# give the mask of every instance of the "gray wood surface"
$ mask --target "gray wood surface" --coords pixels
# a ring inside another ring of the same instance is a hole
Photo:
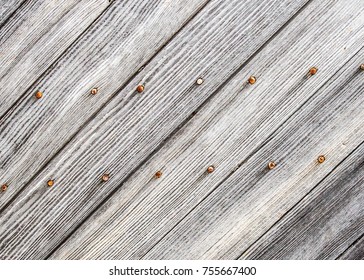
[[[13,13],[24,3],[27,1],[25,0],[1,0],[0,3],[0,27],[6,22],[8,18],[10,18]]]
[[[53,1],[28,1],[24,3],[6,23],[0,30],[0,52],[1,56],[0,73],[0,83],[2,87],[0,102],[0,118],[6,113],[19,98],[23,97],[23,99],[30,96],[24,96],[24,92],[35,83],[38,77],[48,69],[52,64],[102,12],[110,3],[106,0],[72,0],[62,1],[57,0]]]
[[[244,3],[215,1],[210,3],[174,38],[142,72],[137,76],[85,127],[59,156],[47,166],[3,212],[0,219],[12,223],[11,228],[4,226],[4,232],[9,234],[2,244],[5,256],[40,258],[44,257],[56,246],[122,182],[171,132],[218,88],[220,84],[236,70],[306,2],[301,1],[288,5],[265,1],[257,7],[255,2]],[[26,142],[22,150],[26,151],[31,157],[11,155],[11,159],[18,159],[17,165],[7,164],[11,168],[23,171],[25,166],[38,167],[33,164],[29,165],[29,161],[41,161],[41,155],[54,150],[54,144],[59,144],[62,135],[69,133],[71,126],[76,127],[82,119],[82,110],[89,110],[92,104],[98,105],[105,94],[100,85],[100,95],[90,96],[86,90],[80,97],[86,102],[78,104],[77,119],[53,110],[48,111],[53,117],[45,119],[48,135],[41,136],[48,140],[42,142],[39,138]],[[25,216],[31,220],[35,219],[40,223],[36,226],[21,233],[31,236],[27,243],[17,241],[11,236],[26,222]],[[7,218],[16,216],[29,198],[32,202],[29,211],[15,221]],[[37,236],[44,236],[48,248],[34,247],[31,242],[37,240]],[[104,187],[99,178],[105,172],[112,173],[112,179]],[[145,93],[137,95],[134,88],[141,82],[146,84]],[[45,182],[53,177],[57,183],[53,189],[44,188]],[[195,80],[201,74],[207,81],[200,87],[195,86]],[[64,123],[66,118],[73,118],[61,128],[57,123],[57,118]],[[108,75],[106,82],[115,88],[115,80]],[[71,96],[64,106],[68,108],[75,97]],[[59,217],[63,222],[56,220],[48,211]],[[32,150],[24,148],[33,141]],[[48,219],[52,220],[59,225],[55,228]],[[26,174],[15,177],[23,181]],[[226,26],[235,26],[233,33]],[[254,26],[260,32],[250,32]],[[10,170],[4,174],[18,174]],[[211,26],[212,18],[218,20]],[[29,115],[24,109],[22,116]],[[18,133],[19,137],[24,137],[24,133]],[[8,128],[15,127],[5,124]],[[3,196],[2,203],[7,198]],[[42,113],[47,112],[44,107]],[[14,139],[7,141],[14,143]],[[59,99],[66,98],[60,95]],[[147,22],[144,17],[143,24]],[[228,52],[224,50],[235,50]]]
[[[118,93],[118,89],[168,40],[206,1],[191,0],[183,9],[178,9],[182,6],[181,1],[168,2],[150,1],[116,1],[100,18],[76,43],[72,45],[57,63],[29,89],[22,100],[13,106],[11,112],[0,121],[0,145],[1,149],[0,160],[1,164],[0,182],[7,182],[9,186],[8,191],[0,197],[0,208],[13,199],[23,188],[47,163],[84,125],[91,118],[114,96]],[[43,92],[43,98],[39,100],[34,99],[34,94],[39,90]],[[90,94],[90,90],[95,87],[99,88],[99,93],[95,96]],[[126,103],[129,98],[123,95],[122,104]],[[5,95],[7,91],[3,91],[1,95]]]
[[[349,8],[346,13],[336,14],[337,5],[330,9],[321,3],[315,1],[272,41],[237,75],[196,115],[184,129],[177,134],[154,156],[131,178],[97,214],[98,218],[92,218],[79,229],[54,258],[141,258],[190,211],[194,211],[192,220],[181,225],[171,236],[146,255],[147,258],[218,258],[226,248],[219,248],[214,256],[205,251],[222,235],[219,231],[230,228],[218,218],[221,201],[241,207],[234,199],[233,192],[227,197],[220,197],[235,185],[227,185],[218,191],[219,198],[205,203],[200,212],[193,209],[252,153],[302,104],[334,74],[343,67],[349,67],[346,63],[362,46],[362,27],[358,26],[352,33],[342,30],[340,34],[326,31],[324,28],[335,29],[335,23],[339,25],[354,11],[356,7]],[[258,81],[256,85],[242,88],[243,81],[252,73],[257,73]],[[306,71],[311,65],[317,65],[320,69],[317,75],[307,80]],[[266,157],[253,168],[259,174],[263,173],[270,157]],[[320,31],[306,19],[308,15],[322,20]],[[152,180],[152,174],[159,169],[163,170],[164,175],[162,180]],[[349,65],[350,74],[357,72],[360,55],[357,55],[356,62]],[[211,164],[216,165],[216,172],[210,175],[205,174],[206,167]],[[311,157],[307,157],[305,163],[310,166],[321,151]],[[347,25],[355,26],[360,19],[355,17]],[[228,224],[234,222],[228,216],[224,220]],[[280,177],[278,185],[288,179]],[[318,49],[326,43],[330,48]],[[326,174],[325,168],[317,179]],[[342,80],[334,84],[341,87]],[[212,215],[203,219],[204,213]],[[307,44],[317,38],[315,44]],[[290,50],[295,50],[294,59]],[[273,63],[280,66],[272,69]],[[83,245],[74,247],[75,242]],[[329,84],[338,79],[335,76]],[[298,39],[291,34],[299,34]],[[109,238],[105,245],[105,235]]]
[[[160,241],[145,257],[150,258],[218,258],[230,259],[239,257],[252,243],[264,233],[323,178],[362,141],[364,130],[362,125],[363,113],[363,106],[362,97],[363,87],[362,78],[357,75],[357,61],[363,54],[362,52],[354,62],[344,66],[347,75],[335,75],[327,84],[327,88],[323,87],[285,124],[275,134],[266,144],[255,153],[247,158],[243,158],[241,167],[221,183],[216,190],[201,203]],[[271,171],[267,170],[266,165],[269,160],[277,161],[277,167]],[[326,154],[327,161],[321,165],[315,160],[319,154]],[[343,81],[352,80],[347,89],[342,88]],[[345,113],[339,110],[346,107]]]
[[[0,259],[122,259],[317,258],[360,258],[363,230],[363,179],[362,164],[364,133],[363,71],[358,71],[364,56],[364,3],[359,0],[244,1],[200,0],[176,1],[104,1],[100,6],[96,0],[85,2],[95,8],[88,18],[85,4],[70,1],[59,6],[42,1],[22,5],[13,13],[9,13],[4,26],[0,30],[1,46],[5,51],[1,98],[0,143],[0,184],[7,183],[9,188],[0,195]],[[55,16],[53,23],[43,19],[46,25],[28,32],[33,19],[29,15],[44,5],[47,14]],[[273,160],[278,164],[274,170],[267,170],[267,163]],[[137,84],[145,84],[145,92],[135,93]],[[72,21],[76,17],[88,19],[78,26]],[[309,77],[308,70],[314,66],[318,68],[317,74]],[[246,82],[252,74],[258,79],[252,86]],[[37,101],[33,95],[39,89],[45,94]],[[101,177],[105,172],[110,174],[109,182],[102,182]],[[326,155],[326,161],[318,165],[317,156]],[[216,166],[212,174],[205,172],[209,165]],[[45,186],[49,179],[56,180],[52,188]],[[199,76],[204,78],[202,86],[194,83]],[[10,89],[16,91],[14,96],[5,98]],[[160,179],[153,176],[157,170],[163,171]],[[100,89],[96,95],[89,94],[93,87]],[[62,31],[69,36],[67,42],[62,41]],[[33,41],[37,47],[28,47]]]
[[[307,195],[261,238],[243,254],[240,258],[251,259],[334,259],[340,255],[364,233],[364,157],[364,144],[362,144],[350,155]]]
[[[339,255],[339,259],[352,260],[364,260],[364,235],[361,235],[363,236],[354,243],[340,256]]]
[[[5,257],[42,258],[56,246],[109,194],[131,173],[136,166],[141,162],[187,117],[228,77],[243,63],[301,7],[304,2],[296,2],[291,5],[274,3],[266,0],[258,8],[254,2],[241,4],[216,1],[207,5],[190,24],[178,34],[173,41],[160,52],[156,58],[115,97],[82,131],[55,160],[51,162],[1,214],[1,222],[10,222],[12,226],[3,228],[8,237],[1,243]],[[135,94],[135,86],[141,82],[146,84],[146,91],[140,95]],[[106,184],[102,184],[100,177],[105,172],[109,172],[113,178]],[[28,224],[27,219],[38,221],[36,227],[21,230],[23,224]],[[20,230],[23,236],[28,235],[27,242],[21,242],[12,236]],[[200,88],[194,84],[196,79],[200,74],[207,80]],[[53,189],[44,188],[45,182],[53,177],[56,183]],[[47,240],[44,247],[34,246],[33,241],[38,242],[38,237]],[[48,131],[53,135],[68,132],[63,127],[56,132],[48,127]],[[32,201],[27,213],[21,214],[24,204]],[[218,19],[214,25],[214,32],[210,32],[212,19]],[[227,31],[226,26],[236,26],[233,32]],[[86,96],[85,99],[96,102],[95,98]],[[262,32],[249,32],[253,27]],[[49,141],[45,144],[50,148],[53,144]],[[232,48],[234,52],[221,51]],[[38,147],[35,151],[39,152],[43,151]],[[100,92],[99,100],[104,95]],[[11,219],[19,214],[18,219]],[[79,121],[74,119],[73,125]],[[206,70],[200,69],[201,64]],[[274,10],[279,17],[274,16]]]

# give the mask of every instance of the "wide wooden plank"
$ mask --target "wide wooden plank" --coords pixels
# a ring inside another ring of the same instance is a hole
[[[187,3],[182,1],[147,1],[143,0],[135,1],[114,1],[110,7],[88,30],[36,84],[28,91],[24,97],[0,123],[0,182],[8,184],[8,191],[0,195],[0,208],[10,201],[24,186],[72,137],[96,111],[103,107],[118,89],[125,82],[165,44],[183,25],[195,13],[205,4],[207,0],[191,0]],[[39,90],[43,93],[43,99],[36,100],[33,95]],[[99,93],[95,96],[90,94],[90,90],[95,87],[99,88]],[[181,9],[182,2],[187,5]]]
[[[323,87],[286,123],[279,130],[266,144],[250,157],[242,159],[242,164],[240,168],[225,180],[205,199],[173,229],[154,247],[146,254],[144,258],[212,258],[233,259],[238,257],[273,225],[348,155],[363,141],[364,129],[362,121],[364,117],[363,88],[363,73],[359,73],[358,66],[364,53],[363,51],[347,64]],[[267,167],[267,163],[272,160],[277,163],[277,167],[271,171]],[[322,154],[326,156],[326,161],[320,165],[317,161],[317,157]]]
[[[305,197],[276,224],[246,251],[242,254],[241,258],[246,259],[335,259],[360,236],[364,233],[364,156],[364,144],[362,144],[336,168]],[[360,99],[362,103],[364,99],[362,95]]]
[[[363,236],[359,239],[342,254],[339,258],[339,259],[354,260],[364,260],[364,236]]]
[[[0,118],[12,106],[37,79],[84,31],[104,10],[110,3],[106,0],[70,0],[66,1],[59,0],[55,1],[28,1],[18,9],[0,30],[0,83],[1,87],[0,98]]]
[[[277,1],[263,1],[258,4],[254,1],[243,2],[237,1],[212,1],[157,55],[153,61],[120,92],[114,98],[69,144],[26,188],[4,211],[0,218],[4,226],[2,231],[8,237],[1,241],[0,247],[3,258],[43,258],[48,254],[98,206],[159,145],[230,76],[276,32],[306,1],[285,2]],[[103,98],[105,85],[115,86],[116,73],[124,73],[125,69],[114,68],[111,76],[105,77],[104,84],[96,83],[100,88],[100,95],[90,97],[87,92],[77,95],[83,102],[74,104],[77,119],[62,113],[62,130],[53,118],[51,127],[46,127],[50,137],[34,149],[39,154],[45,153],[41,149],[54,149],[52,138],[72,128],[74,124],[64,124],[65,119],[78,123],[84,119],[83,113],[91,111],[92,104],[99,105]],[[144,94],[135,94],[135,88],[138,83],[146,83]],[[111,173],[111,179],[104,185],[99,178],[105,172]],[[158,16],[158,25],[161,18],[175,23],[176,17],[170,13],[164,17]],[[46,188],[45,183],[50,177],[54,178],[56,183],[54,188]],[[143,34],[143,42],[150,42],[145,36],[151,32],[161,33],[152,30],[153,26],[149,26]],[[195,85],[195,80],[200,75],[205,78],[205,83],[200,86]],[[78,88],[92,88],[82,83]],[[59,110],[51,116],[58,119]],[[28,227],[30,219],[36,227]],[[134,196],[132,191],[127,197]],[[143,46],[143,52],[149,51]],[[37,243],[42,240],[42,247]],[[69,97],[67,103],[73,102]],[[22,239],[16,238],[20,234]]]
[[[305,102],[362,47],[364,34],[361,19],[363,6],[347,6],[343,0],[327,6],[320,1],[314,1],[290,24],[246,65],[201,111],[197,113],[185,127],[171,138],[159,152],[155,155],[132,177],[124,184],[111,200],[81,227],[52,258],[140,258],[145,255],[149,258],[195,258],[205,257],[207,246],[212,245],[211,236],[219,237],[219,231],[232,222],[228,219],[215,227],[208,224],[216,222],[216,217],[203,219],[204,215],[221,206],[218,199],[212,203],[205,205],[188,225],[184,224],[165,241],[148,254],[149,250],[190,211],[191,211],[252,153],[264,143],[268,136],[286,121],[289,116]],[[220,197],[228,192],[232,184],[218,192],[222,203],[234,202],[235,193],[229,192],[229,196]],[[265,168],[270,157],[265,157],[251,168],[260,175],[265,174]],[[250,74],[257,74],[258,82],[252,86],[243,85]],[[308,78],[307,71],[313,64],[319,68],[318,75]],[[153,174],[158,170],[163,170],[163,177],[158,180],[153,179]],[[211,174],[206,174],[206,168],[211,164],[215,165],[216,171]],[[318,19],[319,30],[311,24],[310,17]],[[203,221],[205,226],[200,233],[196,231]],[[236,182],[235,191],[239,194],[240,185]],[[339,28],[345,22],[347,29]],[[359,68],[356,64],[354,72]],[[220,257],[216,255],[206,257]]]

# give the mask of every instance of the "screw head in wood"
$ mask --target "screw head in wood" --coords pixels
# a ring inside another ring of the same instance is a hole
[[[35,93],[35,98],[37,99],[41,99],[43,97],[43,93],[39,91]]]
[[[1,191],[4,192],[7,190],[8,186],[7,184],[3,184],[1,187]]]
[[[204,82],[203,78],[199,77],[196,81],[197,86],[198,85],[200,85]]]
[[[54,184],[54,180],[52,179],[47,181],[47,185],[48,187],[52,187]]]
[[[93,95],[96,95],[98,92],[98,88],[93,88],[90,93]]]
[[[215,171],[215,167],[212,165],[207,168],[207,173],[213,173]]]
[[[144,85],[141,84],[137,86],[136,90],[138,93],[142,93],[143,92],[145,88]]]
[[[155,178],[158,178],[156,179],[161,178],[162,174],[163,174],[162,171],[161,172],[160,170],[155,173]]]
[[[249,84],[253,85],[254,84],[256,83],[256,77],[254,76],[250,76],[248,80]]]
[[[364,70],[364,64],[361,64],[360,67],[361,70]]]
[[[309,74],[311,75],[315,75],[317,73],[318,69],[316,67],[312,67],[311,69],[310,67]]]
[[[326,159],[324,155],[320,155],[317,160],[318,162],[319,163],[323,163]]]
[[[108,173],[104,173],[106,174],[103,174],[101,178],[103,182],[107,182],[110,178],[110,175]]]
[[[268,163],[268,169],[272,170],[273,169],[276,167],[276,163],[272,161]]]

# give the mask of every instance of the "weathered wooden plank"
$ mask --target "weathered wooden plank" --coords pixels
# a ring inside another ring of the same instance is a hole
[[[67,1],[58,0],[54,1],[28,1],[18,9],[15,13],[0,30],[0,83],[1,87],[0,98],[0,116],[2,116],[24,93],[37,79],[76,39],[105,9],[110,3],[106,0],[73,0]]]
[[[347,6],[343,0],[328,6],[320,1],[314,1],[252,60],[190,121],[188,125],[179,132],[129,180],[120,189],[101,209],[80,228],[52,258],[141,258],[190,211],[220,184],[226,176],[238,168],[245,159],[265,142],[266,138],[311,96],[355,53],[362,47],[364,37],[361,19],[363,6]],[[204,257],[208,246],[213,245],[212,237],[217,237],[235,221],[225,219],[216,221],[218,215],[211,217],[203,216],[211,212],[215,214],[217,210],[224,210],[224,203],[234,205],[243,189],[237,181],[225,188],[219,188],[217,193],[219,198],[208,204],[204,204],[203,210],[196,213],[188,224],[184,223],[158,246],[145,256],[149,258],[196,258]],[[270,157],[264,157],[250,166],[250,171],[255,172],[261,176],[265,174],[265,167]],[[258,81],[255,85],[242,87],[242,83],[253,73],[257,75]],[[319,66],[318,75],[307,79],[306,70],[313,65]],[[159,181],[152,178],[155,170],[163,170],[163,176]],[[208,175],[205,171],[209,164],[216,165],[216,171]],[[321,175],[327,174],[327,169],[337,164],[333,161],[323,167]],[[311,17],[318,20],[319,30],[312,24]],[[312,159],[308,156],[301,166],[305,166]],[[333,79],[334,85],[339,86],[339,82]],[[206,257],[219,257],[218,253]],[[344,24],[348,28],[338,28]],[[316,157],[314,149],[310,152]],[[204,228],[198,232],[199,225]],[[277,177],[281,180],[287,178]]]
[[[306,196],[261,238],[250,247],[247,251],[242,254],[241,258],[248,259],[335,259],[364,232],[364,160],[363,156],[364,152],[364,144],[362,144],[341,164],[335,169]],[[363,96],[360,96],[361,102],[364,100]]]
[[[9,18],[26,0],[1,0],[0,3],[0,28]]]
[[[339,258],[339,259],[354,260],[359,260],[359,259],[363,260],[364,258],[364,236],[363,236],[359,239],[342,254]]]
[[[249,158],[242,158],[243,162],[241,167],[228,178],[209,196],[200,204],[159,243],[146,254],[145,258],[221,258],[226,259],[237,258],[258,238],[263,234],[319,182],[363,140],[364,129],[362,121],[364,116],[363,99],[363,73],[358,73],[357,66],[363,55],[363,51],[349,63],[306,103],[266,144]],[[266,163],[272,159],[278,164],[274,170],[268,170]],[[317,163],[317,157],[321,154],[326,155],[326,161],[322,164]],[[120,243],[115,243],[116,248]]]
[[[207,0],[190,0],[186,3],[181,0],[172,2],[166,1],[147,1],[143,0],[135,1],[115,1],[99,20],[92,25],[89,29],[36,84],[27,92],[25,97],[13,108],[10,114],[0,121],[0,182],[9,184],[8,191],[0,196],[0,207],[9,202],[47,161],[67,142],[94,113],[102,107],[120,86],[157,52],[186,21],[205,4]],[[34,99],[34,95],[38,90],[42,91],[44,96],[39,100]],[[94,96],[90,94],[90,90],[95,87],[99,87],[99,93]]]
[[[275,1],[263,1],[258,4],[254,1],[212,1],[198,15],[140,74],[136,77],[83,130],[42,173],[37,176],[3,213],[0,219],[3,224],[12,223],[9,227],[3,227],[3,233],[8,232],[0,245],[3,258],[42,258],[51,251],[122,182],[155,148],[195,110],[230,76],[306,2],[304,1],[287,2]],[[83,114],[94,104],[99,104],[104,94],[101,90],[106,87],[101,83],[100,95],[96,98],[88,96],[86,91],[82,93],[82,104],[76,102],[78,113],[76,123],[84,118]],[[71,124],[58,129],[59,124],[53,120],[48,132],[56,137],[68,128],[72,128]],[[54,177],[57,183],[53,189],[47,189],[44,185],[49,176]],[[141,95],[135,94],[135,86],[141,82],[146,84],[146,91]],[[111,180],[103,185],[100,179],[103,172],[110,172]],[[200,74],[207,80],[200,88],[193,83]],[[104,83],[113,86],[115,77],[105,77]],[[175,16],[162,17],[175,23]],[[42,148],[38,145],[35,150],[48,149],[43,141]],[[31,228],[27,227],[30,219],[36,226]],[[45,246],[35,246],[40,239]],[[46,144],[55,149],[52,140]],[[91,84],[86,87],[84,83],[81,88],[92,88]],[[17,238],[18,233],[24,236],[21,240]],[[150,26],[144,34],[153,31]],[[120,73],[120,68],[113,69],[114,72]],[[70,116],[61,114],[64,119]],[[127,197],[134,196],[132,191]],[[68,105],[73,101],[67,99]],[[54,117],[60,113],[56,112]]]

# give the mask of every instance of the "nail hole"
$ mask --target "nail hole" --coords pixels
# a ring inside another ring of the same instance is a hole
[[[7,190],[8,186],[7,184],[3,184],[1,188],[1,191],[4,192]]]
[[[361,64],[360,67],[361,70],[364,70],[364,64]]]

